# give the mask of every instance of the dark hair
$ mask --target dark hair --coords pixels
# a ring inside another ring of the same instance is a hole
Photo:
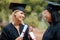
[[[53,24],[57,24],[55,23],[60,22],[60,13],[57,11],[51,11],[50,14],[51,12],[52,22]]]

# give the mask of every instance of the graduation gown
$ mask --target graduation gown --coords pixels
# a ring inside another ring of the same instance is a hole
[[[60,40],[60,22],[59,22],[54,25],[50,25],[50,28],[49,26],[43,36],[42,40]]]
[[[48,11],[51,15],[51,22],[48,23],[50,23],[50,27],[48,27],[48,28],[44,34],[42,40],[60,40],[60,11],[59,13],[60,9],[60,4],[57,4],[53,2],[49,2],[46,8],[47,11],[48,9]],[[48,15],[48,14],[47,13],[47,15]]]
[[[18,36],[19,38],[19,34],[17,30],[11,22],[10,24],[9,24],[5,27],[3,28],[0,40],[15,40]],[[28,27],[24,35],[23,40],[28,40],[28,33],[29,29]],[[20,35],[24,27],[24,25],[20,25],[20,29],[19,27],[20,31]],[[30,40],[32,40],[31,38]]]

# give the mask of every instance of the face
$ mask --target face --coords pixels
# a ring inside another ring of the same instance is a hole
[[[45,10],[43,14],[45,15],[43,15],[49,23],[50,21],[51,23],[51,12],[50,14],[48,10]]]
[[[17,20],[22,21],[23,21],[23,20],[25,17],[25,13],[23,11],[17,10],[19,11],[15,12],[15,16]]]

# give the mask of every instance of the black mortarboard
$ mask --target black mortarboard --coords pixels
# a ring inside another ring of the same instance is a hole
[[[25,10],[26,4],[22,4],[16,3],[10,3],[9,9],[13,10],[12,11],[16,10],[20,10],[25,12]]]
[[[60,22],[60,12],[59,14],[60,8],[60,4],[52,2],[48,2],[48,4],[46,8],[46,10],[48,10],[51,14],[52,23],[54,24],[58,22]]]
[[[46,8],[48,11],[59,11],[60,9],[60,4],[52,2],[48,2],[48,4]]]

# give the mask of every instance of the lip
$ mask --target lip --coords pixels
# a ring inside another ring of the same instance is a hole
[[[21,20],[22,20],[25,18],[23,17],[18,18]]]

